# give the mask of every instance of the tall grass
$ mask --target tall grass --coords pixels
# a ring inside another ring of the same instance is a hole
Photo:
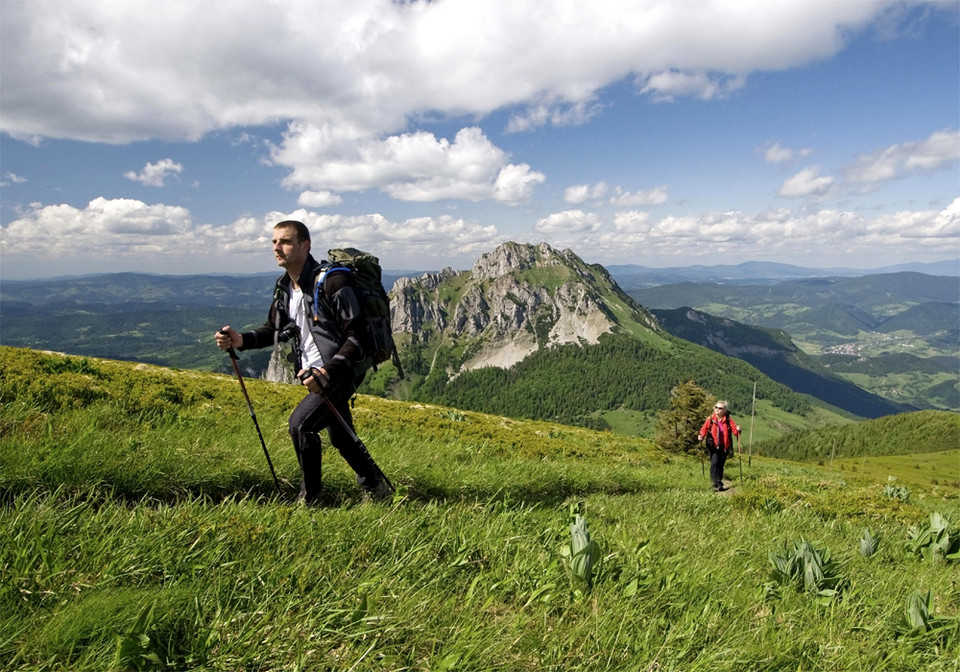
[[[326,451],[324,505],[307,509],[292,502],[298,470],[286,437],[285,416],[300,392],[251,380],[250,394],[285,491],[278,497],[241,397],[229,378],[94,361],[68,364],[100,392],[75,402],[69,385],[32,391],[28,373],[67,365],[52,356],[0,348],[0,485],[5,497],[0,522],[0,668],[15,670],[183,669],[187,670],[957,670],[960,592],[955,563],[932,563],[907,552],[908,531],[939,511],[957,521],[960,499],[955,489],[912,485],[909,501],[883,496],[883,482],[855,481],[823,468],[756,459],[730,496],[713,494],[696,461],[666,457],[647,442],[545,423],[521,422],[447,409],[360,397],[354,410],[359,432],[401,493],[391,505],[364,502],[340,456]],[[797,590],[770,591],[771,555],[804,540],[830,555],[830,575],[843,578],[836,596]],[[571,546],[571,506],[581,515],[601,553],[587,590],[570,581],[562,548]],[[884,541],[867,558],[859,551],[864,529]],[[179,402],[165,401],[153,391],[158,385]]]

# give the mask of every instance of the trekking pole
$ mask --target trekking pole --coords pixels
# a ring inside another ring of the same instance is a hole
[[[242,392],[255,427],[262,447],[272,476],[279,494],[282,494],[282,490],[260,429],[251,401],[247,392],[245,386],[238,364],[238,356],[233,347],[229,347],[228,352]],[[220,333],[225,334],[221,329]]]
[[[369,450],[346,421],[327,396],[321,392],[320,395],[330,411],[342,426],[357,446],[364,451],[366,455],[370,456]],[[391,489],[395,491],[395,488],[389,479],[377,465],[375,465],[378,473]]]
[[[698,452],[700,456],[701,468],[701,475],[705,477],[705,465],[704,467],[706,452],[705,447],[699,445],[701,440],[698,434],[698,441],[697,439],[698,447]]]
[[[743,476],[742,471],[742,446],[739,435],[737,436],[739,465],[740,481],[742,487]]]

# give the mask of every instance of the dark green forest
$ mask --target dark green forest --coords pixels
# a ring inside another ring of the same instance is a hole
[[[604,334],[597,345],[585,346],[570,344],[538,351],[508,370],[490,367],[459,373],[453,380],[447,381],[441,356],[434,364],[431,373],[414,387],[412,399],[517,418],[543,419],[607,430],[606,422],[594,415],[600,411],[622,408],[630,410],[662,409],[667,407],[671,389],[680,382],[693,379],[713,394],[728,399],[734,408],[749,408],[752,401],[753,381],[757,381],[757,395],[788,412],[803,415],[812,410],[809,399],[766,377],[746,362],[723,356],[680,339],[672,339],[672,350],[655,347],[624,334]],[[426,373],[415,369],[416,356],[403,360],[411,373]]]
[[[753,447],[754,454],[798,461],[812,461],[833,457],[838,458],[935,452],[960,449],[960,415],[951,412],[926,410],[918,412],[889,416],[857,423],[792,432],[776,438],[756,443]]]

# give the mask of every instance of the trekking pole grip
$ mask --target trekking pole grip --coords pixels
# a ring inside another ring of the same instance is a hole
[[[239,360],[238,356],[235,350],[232,346],[226,350],[230,356],[233,360]],[[228,335],[227,332],[222,329],[217,332],[223,335]]]

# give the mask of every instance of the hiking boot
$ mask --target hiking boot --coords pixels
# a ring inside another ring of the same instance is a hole
[[[379,479],[372,487],[368,487],[363,488],[363,495],[365,499],[376,502],[386,502],[392,500],[394,490],[385,479]]]
[[[357,482],[361,489],[365,500],[380,502],[392,500],[394,489],[381,471],[377,467],[375,476],[369,477],[357,477]]]

